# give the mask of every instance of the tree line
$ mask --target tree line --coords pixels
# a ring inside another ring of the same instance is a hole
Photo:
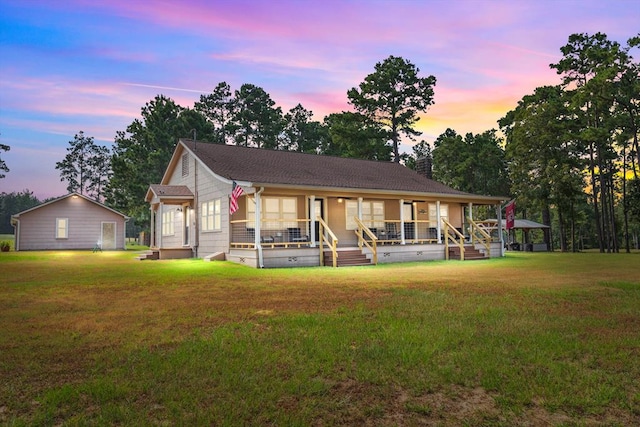
[[[424,158],[433,178],[462,191],[486,195],[504,195],[517,200],[519,216],[539,221],[553,228],[543,236],[549,246],[564,250],[576,250],[591,246],[603,251],[616,251],[638,245],[640,230],[640,156],[638,148],[639,69],[630,52],[640,44],[640,36],[629,39],[625,46],[599,34],[572,34],[561,50],[563,57],[557,64],[549,64],[561,76],[558,85],[539,87],[519,101],[517,106],[498,121],[499,131],[494,128],[478,134],[460,134],[449,128],[430,145],[423,140],[414,144],[410,153],[400,154],[400,140],[415,140],[421,134],[415,128],[420,113],[425,113],[434,102],[435,76],[420,77],[418,68],[407,59],[391,56],[379,63],[360,85],[347,91],[348,101],[354,110],[328,114],[321,122],[313,120],[313,112],[299,104],[284,113],[265,90],[252,84],[244,84],[234,91],[226,82],[218,83],[210,94],[202,95],[192,108],[182,107],[164,95],[158,95],[141,108],[141,117],[116,134],[112,150],[98,146],[81,132],[70,142],[67,157],[56,165],[69,190],[82,192],[130,215],[142,226],[148,225],[148,208],[143,200],[149,184],[160,181],[179,138],[190,138],[205,142],[397,162],[416,169],[418,159]]]

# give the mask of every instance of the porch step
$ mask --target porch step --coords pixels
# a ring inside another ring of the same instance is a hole
[[[339,250],[338,254],[337,263],[337,267],[350,266],[359,266],[372,265],[371,260],[366,257],[360,250],[356,249],[354,250]],[[333,260],[331,251],[324,251],[324,266],[333,266]]]
[[[464,260],[474,260],[487,259],[484,253],[478,250],[472,246],[468,246],[464,245],[465,255]],[[460,247],[454,246],[456,247],[449,247],[449,259],[460,260],[461,258],[460,251]]]
[[[158,260],[159,258],[159,251],[155,250],[149,250],[142,254],[137,257],[138,260]]]

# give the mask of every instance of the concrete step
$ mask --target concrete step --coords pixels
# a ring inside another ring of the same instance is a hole
[[[159,251],[155,250],[149,250],[142,254],[137,257],[137,259],[142,261],[145,260],[158,260],[159,258]]]

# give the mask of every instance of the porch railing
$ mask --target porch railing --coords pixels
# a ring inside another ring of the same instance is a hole
[[[437,222],[428,220],[411,220],[405,221],[384,219],[386,220],[361,221],[378,239],[378,244],[396,244],[402,242],[402,231],[404,231],[404,242],[416,244],[425,243],[438,243]]]
[[[358,227],[355,231],[358,238],[358,246],[362,251],[363,245],[369,249],[372,253],[372,261],[374,265],[377,265],[377,245],[378,237],[365,225],[362,222],[358,217],[353,217]],[[369,238],[365,240],[365,234]]]
[[[482,244],[485,248],[487,252],[485,253],[490,254],[490,244],[492,239],[489,233],[479,224],[469,218],[469,230],[471,238],[472,243],[477,243]]]
[[[324,245],[326,244],[332,253],[332,263],[333,267],[337,267],[338,250],[337,252],[338,239],[336,236],[326,223],[321,217],[318,217],[317,220],[319,224],[319,233],[320,259],[320,265],[323,266],[324,264]]]
[[[311,242],[310,235],[310,219],[294,219],[288,220],[273,219],[271,220],[262,220],[260,224],[260,230],[259,241],[262,247],[296,247],[309,246]],[[231,233],[230,246],[236,248],[255,248],[256,238],[255,221],[251,220],[236,220],[231,222]]]
[[[445,241],[445,259],[449,261],[449,245],[450,241],[456,246],[458,246],[460,250],[460,259],[464,261],[464,252],[465,254],[464,243],[465,239],[464,235],[444,219],[442,219]]]

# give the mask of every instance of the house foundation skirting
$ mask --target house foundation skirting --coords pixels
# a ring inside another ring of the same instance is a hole
[[[446,260],[445,244],[414,244],[410,245],[378,245],[378,263],[395,263]],[[320,248],[279,248],[263,248],[263,268],[309,267],[320,265]],[[227,260],[259,269],[259,263],[258,251],[253,248],[233,248],[226,256]],[[501,256],[500,242],[493,242],[490,246],[490,253],[487,258]],[[476,249],[486,253],[484,245],[475,245]],[[371,252],[364,248],[363,253],[371,259]]]

